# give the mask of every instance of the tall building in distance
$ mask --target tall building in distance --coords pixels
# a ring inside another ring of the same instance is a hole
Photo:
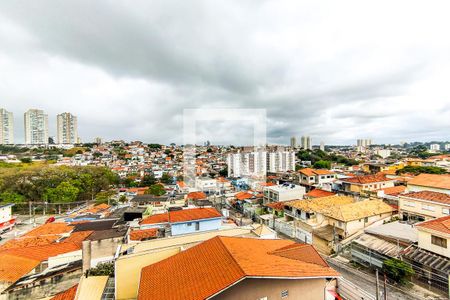
[[[357,147],[370,147],[368,146],[372,145],[372,140],[370,139],[357,139]]]
[[[297,144],[296,137],[294,136],[290,138],[290,145],[292,148],[296,148],[297,146]]]
[[[2,108],[0,108],[0,143],[1,145],[10,144],[14,144],[14,128],[13,113],[6,110]]]
[[[230,153],[227,155],[228,173],[228,177],[245,177],[243,176],[258,177],[265,176],[268,172],[275,173],[280,172],[295,171],[295,151],[243,151],[245,152]]]
[[[34,145],[44,144],[48,144],[48,115],[45,114],[43,110],[31,109],[24,113],[24,122],[25,140],[25,144]]]
[[[57,115],[57,144],[74,144],[78,143],[77,117],[70,113],[67,112]]]
[[[301,148],[305,149],[306,150],[312,150],[312,146],[311,137],[309,136],[302,136],[301,139]]]
[[[325,145],[323,141],[321,141],[320,144],[320,149],[321,151],[325,151]]]

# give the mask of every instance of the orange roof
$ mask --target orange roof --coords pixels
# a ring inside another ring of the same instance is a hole
[[[67,290],[57,294],[52,298],[49,300],[74,300],[75,298],[78,286],[78,284],[75,285]]]
[[[344,182],[345,182],[357,184],[364,184],[375,183],[379,182],[392,181],[392,179],[388,179],[385,175],[379,174],[375,175],[356,176],[351,178],[346,178],[341,180]]]
[[[279,202],[274,202],[266,204],[264,205],[267,207],[269,207],[278,211],[283,211],[284,209],[285,202],[286,203],[290,201],[281,201]]]
[[[442,193],[431,191],[421,191],[417,192],[412,192],[401,195],[401,196],[406,197],[417,199],[432,201],[446,204],[450,204],[450,195]]]
[[[186,186],[185,182],[183,181],[177,181],[177,185],[181,188],[185,188]]]
[[[408,181],[408,185],[416,185],[429,187],[445,189],[450,189],[450,175],[448,174],[439,175],[435,174],[419,174],[419,175]]]
[[[140,224],[152,224],[165,223],[169,222],[169,217],[171,223],[184,222],[196,220],[215,218],[221,217],[221,214],[214,208],[195,208],[191,209],[185,209],[177,211],[171,211],[167,213],[153,215],[143,220],[142,220]]]
[[[275,183],[271,182],[263,182],[259,184],[262,186],[268,186],[266,187],[277,185]]]
[[[30,247],[10,248],[0,251],[0,281],[14,282],[31,271],[43,261],[47,260],[50,257],[74,251],[81,249],[81,242],[93,232],[91,231],[74,232],[72,235],[61,242],[57,243],[34,246]]]
[[[18,248],[23,248],[28,247],[45,245],[53,243],[61,237],[60,235],[45,235],[43,236],[29,236],[31,237],[26,236],[13,239],[8,241],[4,244],[0,246],[0,251],[2,250]]]
[[[253,198],[253,195],[247,192],[240,192],[235,195],[235,196],[237,200],[242,200],[240,201],[247,199]]]
[[[135,230],[131,231],[129,235],[130,239],[131,240],[135,241],[139,241],[153,237],[156,237],[157,235],[158,229],[156,228],[152,228],[148,229],[140,230]]]
[[[73,229],[73,227],[65,223],[59,222],[52,222],[54,223],[50,223],[44,224],[30,231],[24,235],[22,236],[25,237],[38,236],[49,235],[62,234],[71,232]]]
[[[404,186],[393,186],[395,187],[390,187],[382,189],[379,189],[385,192],[384,193],[385,195],[389,195],[394,196],[404,192],[406,189],[406,187]]]
[[[416,227],[429,229],[443,233],[448,234],[450,234],[450,216],[447,216],[436,219],[434,219],[420,223],[415,225]]]
[[[305,169],[300,169],[299,172],[308,176],[323,175],[335,174],[332,172],[326,169],[321,169],[303,168]]]
[[[211,239],[180,253],[154,264],[148,266],[142,269],[138,299],[170,299],[175,300],[188,299],[192,300],[208,298],[222,291],[237,282],[248,277],[287,278],[333,277],[338,276],[337,272],[331,268],[326,263],[310,244],[299,244],[286,240],[275,240],[233,237],[219,237]]]
[[[187,198],[188,199],[199,200],[203,200],[207,199],[207,197],[205,193],[203,192],[190,192],[192,193],[188,193]]]
[[[317,198],[324,197],[333,196],[337,194],[332,192],[331,192],[320,189],[315,189],[313,190],[312,190],[306,194],[305,195],[305,196],[313,198]]]

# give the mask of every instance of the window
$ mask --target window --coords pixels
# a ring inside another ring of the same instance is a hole
[[[195,230],[198,231],[199,231],[200,227],[199,225],[201,224],[199,222],[195,222]]]
[[[450,210],[447,208],[443,208],[442,211],[443,214],[448,215],[450,214]]]
[[[443,238],[437,236],[431,235],[431,242],[432,244],[440,247],[447,248],[447,240]]]
[[[288,290],[283,290],[281,293],[281,298],[283,299],[288,297],[288,294],[289,296]]]
[[[188,227],[192,226],[192,223],[187,223],[187,226],[190,226]]]
[[[422,204],[422,208],[423,210],[434,211],[435,209],[435,207],[431,205],[426,204]]]
[[[365,223],[369,222],[368,221],[368,217],[365,217],[364,220]]]

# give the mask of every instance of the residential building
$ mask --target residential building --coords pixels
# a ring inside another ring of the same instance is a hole
[[[322,151],[325,151],[325,145],[323,141],[321,141],[320,144],[320,148],[318,148]]]
[[[440,144],[430,144],[430,146],[429,146],[431,151],[439,152],[438,151],[440,150]]]
[[[440,218],[434,219],[420,223],[415,225],[418,231],[418,247],[437,254],[450,258],[450,216],[445,216]]]
[[[285,151],[279,150],[277,151],[263,151],[245,152],[231,153],[227,155],[228,177],[255,177],[257,178],[265,176],[267,172],[275,173],[280,172],[295,171],[295,151]]]
[[[437,175],[439,174],[420,174],[407,182],[407,190],[412,192],[425,190],[432,191],[449,194],[450,195],[450,174]]]
[[[287,201],[289,200],[302,199],[305,193],[305,189],[303,186],[292,184],[286,183],[284,184],[271,186],[267,186],[263,188],[263,192],[264,196],[263,201],[264,204],[274,202]]]
[[[357,142],[357,147],[364,147],[364,148],[368,147],[372,144],[372,140],[370,139],[358,139]]]
[[[374,154],[379,156],[384,159],[390,156],[391,154],[391,150],[387,149],[378,149],[374,151]]]
[[[374,223],[390,218],[394,209],[380,200],[370,200],[355,202],[352,197],[344,196],[331,196],[305,200],[298,200],[285,203],[285,216],[288,221],[294,221],[293,226],[296,232],[295,236],[301,240],[314,245],[320,251],[329,254],[337,242],[351,236],[361,230]]]
[[[450,150],[450,144],[445,144],[444,147],[445,150],[448,151]]]
[[[302,136],[301,139],[301,148],[307,150],[312,150],[312,144],[311,137],[309,136]]]
[[[423,221],[450,215],[450,195],[444,193],[422,190],[424,191],[412,192],[398,195],[399,201],[399,212],[403,220],[414,221]]]
[[[395,180],[387,178],[385,175],[367,175],[363,176],[358,176],[347,178],[341,179],[342,185],[342,190],[346,192],[357,193],[361,193],[374,191],[394,186]]]
[[[276,234],[265,226],[261,225],[254,225],[252,226],[238,227],[187,234],[170,237],[154,239],[136,243],[120,245],[119,256],[115,261],[115,275],[116,279],[115,294],[115,299],[120,300],[137,298],[139,282],[142,268],[149,265],[160,261],[181,252],[182,251],[193,247],[205,241],[218,236],[264,238],[272,239],[276,238]],[[267,231],[271,232],[267,236]]]
[[[32,145],[39,145],[48,144],[48,115],[45,114],[43,110],[31,109],[24,113],[24,122],[25,140],[25,144]]]
[[[290,138],[290,144],[291,148],[296,148],[297,146],[296,137],[294,136]]]
[[[11,204],[0,204],[0,233],[2,233],[6,231],[11,229],[14,226],[16,221],[16,217],[12,215],[12,207],[15,205],[10,203]]]
[[[309,186],[313,186],[325,189],[331,192],[333,182],[337,179],[337,175],[335,172],[325,169],[319,169],[305,168],[298,171],[299,175],[298,176],[298,182],[303,185]]]
[[[340,275],[332,269],[310,245],[300,244],[286,240],[264,240],[251,238],[229,237],[215,237],[189,249],[143,268],[139,286],[138,299],[192,299],[282,299],[288,297],[294,299],[325,299],[327,290],[333,283],[333,279]]]
[[[77,117],[70,113],[66,112],[57,115],[57,144],[74,144],[78,143]]]
[[[169,211],[165,213],[152,215],[144,219],[140,223],[140,229],[157,228],[162,228],[166,230],[166,235],[170,235],[168,233],[173,236],[183,234],[220,229],[222,222],[222,216],[216,209],[208,207],[203,208],[197,208]]]
[[[13,113],[6,110],[2,108],[0,108],[0,145],[13,144],[14,144],[14,126]]]
[[[103,141],[101,137],[98,137],[94,138],[94,144],[101,145]]]

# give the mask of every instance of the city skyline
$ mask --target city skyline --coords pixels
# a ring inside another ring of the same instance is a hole
[[[137,2],[132,6],[104,2],[95,4],[63,3],[56,8],[51,2],[32,3],[29,9],[22,9],[20,2],[1,3],[0,26],[7,29],[0,31],[0,60],[3,86],[0,90],[1,106],[13,112],[19,125],[17,116],[31,107],[43,108],[51,117],[62,111],[71,111],[79,117],[81,137],[88,141],[99,135],[107,140],[119,139],[182,143],[182,117],[184,108],[267,108],[269,143],[284,144],[294,134],[306,132],[315,140],[324,140],[328,144],[349,144],[359,137],[369,136],[380,143],[396,143],[401,140],[449,140],[450,116],[449,94],[446,80],[450,73],[450,42],[444,37],[450,21],[444,14],[449,5],[444,1],[429,7],[433,14],[425,23],[416,21],[425,18],[422,5],[410,4],[406,14],[402,3],[390,4],[388,13],[379,2],[369,9],[357,1],[351,5],[361,13],[353,14],[337,3],[319,4],[293,3],[285,6],[269,1],[259,4],[225,3],[214,5],[207,2],[192,4],[177,3],[175,11],[183,11],[182,19],[170,17],[175,9],[174,4]],[[235,133],[240,127],[223,127],[223,143],[242,144]],[[92,34],[91,27],[98,27],[102,32],[102,39]],[[21,129],[17,127],[17,141],[23,139]],[[88,15],[97,10],[105,12],[100,16]],[[81,14],[90,20],[88,26],[80,18]],[[381,25],[377,14],[386,14]],[[403,15],[402,22],[398,22],[398,15]],[[152,12],[142,15],[142,11]]]

